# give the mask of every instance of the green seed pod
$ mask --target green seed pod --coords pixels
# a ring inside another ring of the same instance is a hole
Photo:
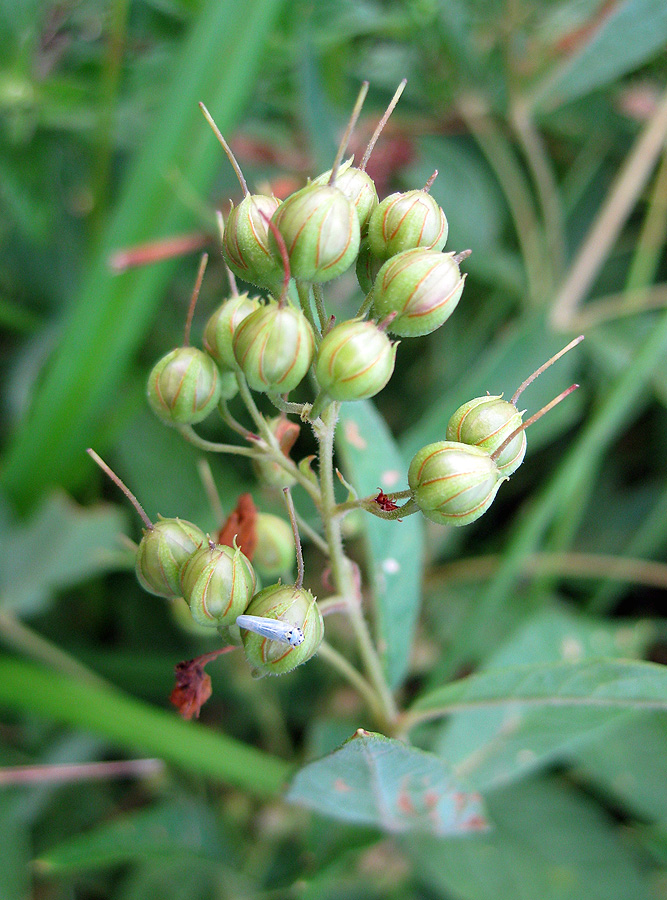
[[[384,332],[373,322],[353,318],[338,325],[325,335],[318,350],[316,365],[316,376],[321,389],[333,400],[359,400],[374,396],[387,384],[394,370],[397,343],[392,343]]]
[[[314,337],[310,325],[302,312],[288,304],[281,306],[274,298],[270,300],[243,320],[235,332],[233,340],[234,355],[251,388],[257,391],[287,393],[299,384],[309,369],[314,353]]]
[[[227,264],[234,274],[245,281],[263,287],[273,289],[282,282],[283,268],[280,255],[274,254],[269,244],[268,227],[263,215],[270,219],[274,214],[280,203],[275,197],[247,194],[238,206],[232,208],[226,222],[223,237],[223,255]]]
[[[368,240],[365,238],[361,240],[356,266],[356,273],[358,282],[364,293],[368,294],[372,288],[377,275],[385,260],[376,258],[371,252]]]
[[[353,204],[336,186],[310,184],[288,197],[275,212],[273,220],[285,242],[290,263],[291,273],[295,278],[310,282],[326,282],[340,275],[354,263],[358,252],[360,239],[359,220]],[[270,239],[275,254],[277,250],[275,238],[272,234]]]
[[[265,588],[254,596],[246,611],[246,615],[258,616],[281,621],[303,630],[304,641],[295,646],[241,629],[241,633],[246,657],[256,678],[269,674],[284,674],[312,657],[318,650],[323,638],[324,626],[322,617],[314,597],[308,590],[289,585],[275,584]]]
[[[484,514],[493,501],[500,485],[506,478],[499,470],[489,453],[481,448],[453,441],[442,441],[427,445],[416,454],[409,467],[408,480],[415,501],[426,517],[439,524],[462,526],[473,522]]]
[[[366,172],[352,166],[352,157],[338,168],[333,185],[345,195],[355,208],[362,234],[366,231],[370,217],[379,202],[376,188],[374,182]],[[331,173],[330,169],[313,180],[312,184],[321,185],[328,184]]]
[[[205,535],[197,526],[185,520],[159,517],[151,529],[146,529],[138,548],[135,564],[137,579],[145,590],[155,595],[173,599],[181,596],[180,573],[186,561],[205,541]]]
[[[220,397],[219,373],[215,362],[203,352],[193,347],[180,347],[165,355],[153,368],[148,378],[147,394],[150,405],[159,418],[169,424],[194,424],[200,422],[210,414],[216,406]]]
[[[400,252],[384,263],[375,280],[373,296],[373,308],[376,315],[381,318],[393,313],[398,313],[387,328],[394,334],[411,337],[428,334],[440,327],[454,311],[462,294],[466,276],[462,276],[452,253],[445,254],[435,250],[417,248]]]
[[[479,447],[491,454],[522,424],[522,415],[513,404],[503,400],[501,395],[487,395],[472,400],[458,408],[448,422],[446,434],[447,441],[458,441]],[[516,471],[523,461],[526,450],[526,431],[521,431],[500,454],[495,461],[500,473],[508,477]]]
[[[405,193],[395,193],[384,199],[371,215],[368,228],[368,237],[371,249],[374,255],[385,260],[403,251],[418,247],[428,249],[441,250],[446,243],[448,232],[448,223],[443,211],[430,194],[422,190],[413,190]]]
[[[250,298],[247,293],[227,298],[218,308],[209,319],[204,330],[203,343],[206,350],[219,364],[223,370],[236,370],[236,363],[232,347],[233,335],[240,322],[260,307],[260,299],[255,297]]]
[[[264,513],[259,513],[256,522],[256,530],[257,542],[253,559],[253,564],[265,578],[273,578],[290,573],[294,567],[296,556],[294,538],[292,528],[289,522],[275,515]]]
[[[256,578],[252,565],[240,549],[211,543],[205,544],[190,556],[181,571],[181,587],[183,596],[189,604],[193,619],[199,624],[213,627],[228,626],[235,623],[236,617],[244,612],[252,597],[256,586]]]

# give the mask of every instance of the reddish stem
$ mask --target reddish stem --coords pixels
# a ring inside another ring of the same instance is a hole
[[[191,326],[195,308],[198,298],[208,260],[208,254],[204,253],[201,258],[197,276],[195,283],[188,310],[184,332],[184,347],[189,346]]]

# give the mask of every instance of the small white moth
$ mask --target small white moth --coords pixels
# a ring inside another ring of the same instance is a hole
[[[304,641],[304,634],[302,629],[281,620],[251,615],[239,615],[235,621],[238,626],[267,638],[285,643],[296,647]]]

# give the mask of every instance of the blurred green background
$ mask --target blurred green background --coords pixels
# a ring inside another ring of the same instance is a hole
[[[664,714],[635,712],[576,728],[566,717],[532,722],[532,731],[485,734],[489,721],[463,717],[415,736],[420,745],[460,763],[487,800],[495,831],[473,839],[395,838],[318,818],[252,790],[253,770],[232,779],[220,756],[237,750],[181,729],[167,702],[175,663],[212,647],[186,631],[161,600],[143,594],[133,579],[131,553],[118,534],[139,538],[139,526],[83,452],[92,444],[138,494],[149,515],[180,515],[212,530],[217,524],[200,480],[198,454],[150,415],[143,396],[147,370],[179,341],[201,246],[212,255],[193,324],[194,340],[228,288],[216,239],[215,210],[240,197],[235,177],[196,105],[203,100],[234,148],[251,187],[284,195],[328,167],[362,79],[371,85],[353,149],[359,154],[400,79],[409,84],[368,166],[381,194],[420,186],[438,169],[432,192],[450,219],[449,249],[472,249],[464,298],[443,330],[400,346],[396,374],[376,402],[397,443],[389,449],[407,464],[418,447],[440,438],[455,407],[484,391],[512,393],[526,375],[579,332],[587,340],[541,378],[522,398],[531,414],[574,380],[583,387],[529,432],[527,460],[482,520],[467,529],[426,528],[423,614],[408,669],[397,677],[406,699],[480,666],[605,655],[667,660],[663,611],[667,536],[667,260],[667,7],[663,0],[404,0],[78,0],[0,0],[0,322],[2,395],[0,493],[0,703],[8,709],[0,728],[2,766],[80,764],[153,755],[176,765],[65,784],[0,784],[0,896],[5,900],[165,900],[258,897],[615,900],[667,897],[667,730]],[[223,657],[211,667],[215,694],[201,716],[205,725],[273,755],[254,760],[283,779],[290,765],[323,754],[368,721],[356,697],[315,663],[284,679],[254,684],[244,668]],[[124,269],[116,255],[142,245],[183,236],[194,250]],[[226,513],[251,481],[250,468],[217,459],[210,461]],[[350,272],[331,285],[331,304],[349,316],[360,300]],[[139,699],[137,706],[96,703],[99,677]],[[276,499],[258,493],[258,504],[273,511]],[[28,660],[54,673],[41,679]]]

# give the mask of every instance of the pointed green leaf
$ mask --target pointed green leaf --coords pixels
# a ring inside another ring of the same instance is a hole
[[[484,709],[516,706],[585,708],[592,717],[601,712],[609,718],[620,711],[648,709],[667,710],[667,667],[648,662],[607,659],[599,659],[577,663],[563,662],[551,664],[528,665],[487,671],[461,679],[427,694],[414,703],[410,712],[420,719],[435,719],[461,710]]]
[[[663,50],[667,37],[667,4],[662,0],[627,0],[615,6],[599,27],[593,31],[591,39],[579,52],[565,62],[536,94],[535,105],[549,108],[560,105],[610,83],[641,65]]]
[[[423,530],[420,516],[412,515],[401,522],[384,520],[365,513],[362,520],[367,543],[368,573],[375,601],[378,642],[381,648],[388,678],[392,687],[400,686],[407,673],[413,637],[420,606],[423,546]],[[396,444],[386,424],[370,400],[342,404],[336,445],[343,458],[346,476],[361,497],[377,494],[380,489],[386,492],[405,489],[407,485],[407,470]]]
[[[80,582],[102,572],[114,568],[113,552],[117,547],[118,536],[126,526],[126,513],[118,507],[105,504],[87,508],[79,507],[64,494],[56,493],[46,501],[26,524],[0,532],[0,553],[3,563],[0,573],[0,608],[22,614],[33,613],[42,609],[54,592]]]
[[[204,804],[182,803],[168,803],[144,811],[136,812],[106,822],[97,828],[61,843],[37,859],[35,864],[42,874],[58,874],[87,871],[125,863],[172,856],[184,853],[215,859],[220,856],[220,840],[214,817]]]
[[[352,738],[332,754],[307,765],[296,774],[286,794],[287,800],[332,817],[357,824],[370,824],[392,833],[418,830],[441,836],[469,833],[487,827],[479,794],[469,792],[452,777],[450,767],[441,759],[395,740],[359,729]]]
[[[542,779],[516,785],[488,797],[489,815],[493,827],[489,832],[461,840],[435,840],[429,836],[405,837],[401,842],[412,858],[419,880],[439,896],[463,900],[584,900],[646,900],[653,896],[629,841],[623,840],[610,819],[596,804],[563,781]]]
[[[576,741],[584,739],[595,729],[609,722],[609,709],[601,709],[543,706],[520,706],[512,704],[492,709],[477,709],[455,714],[444,726],[434,748],[445,759],[477,789],[482,790],[513,780],[562,754]],[[625,657],[638,655],[645,649],[651,630],[643,624],[616,626],[579,616],[561,607],[541,611],[527,621],[511,639],[499,648],[483,670],[492,673],[517,664],[571,662],[600,657]]]

